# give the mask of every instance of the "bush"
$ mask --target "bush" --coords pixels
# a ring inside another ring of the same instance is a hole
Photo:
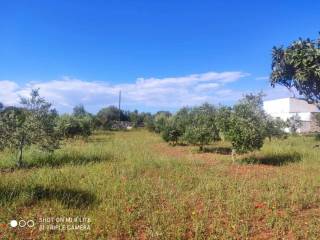
[[[185,140],[190,144],[199,146],[199,150],[202,151],[204,145],[208,144],[211,142],[216,141],[220,139],[219,135],[219,131],[216,125],[215,119],[216,115],[216,110],[212,105],[205,104],[200,107],[194,108],[190,113],[190,123],[186,126],[185,131],[183,135],[183,139]]]
[[[144,124],[145,122],[145,126],[147,129],[148,130],[152,132],[156,131],[155,130],[155,126],[154,119],[152,116],[147,116],[144,121],[145,121]]]
[[[65,115],[60,116],[58,122],[58,128],[61,135],[65,138],[73,138],[77,136],[79,136],[85,138],[89,137],[92,133],[92,119],[88,116],[82,117],[78,117],[70,115],[65,114]]]
[[[156,115],[154,119],[154,129],[156,133],[160,133],[164,131],[168,120],[169,118],[170,117],[166,114],[162,112],[157,114]]]
[[[109,106],[109,107],[101,109],[97,114],[94,121],[95,125],[95,127],[104,129],[105,130],[110,130],[112,126],[113,122],[118,121],[128,121],[129,119],[127,115],[122,111],[118,111],[120,110],[116,107],[114,106]]]
[[[232,126],[227,134],[229,140],[230,139],[234,150],[238,153],[244,153],[260,149],[263,145],[264,137],[263,130],[258,122],[252,121],[249,119],[236,116],[236,114],[232,114],[231,121]]]
[[[264,122],[265,114],[262,107],[262,93],[256,96],[251,94],[246,96],[237,104],[233,108],[230,114],[229,119],[225,119],[227,122],[228,128],[224,130],[226,135],[231,142],[234,150],[238,153],[244,153],[260,149],[263,145],[264,140],[265,136],[265,127]]]
[[[288,127],[288,124],[284,121],[279,118],[274,118],[270,116],[266,116],[265,121],[265,135],[271,142],[271,140],[273,137],[278,138],[283,138],[288,134],[285,132],[285,128]]]
[[[171,119],[168,119],[162,132],[162,138],[167,142],[173,143],[173,145],[175,145],[179,142],[178,141],[182,134],[182,132],[180,131],[175,123],[174,119],[170,118]]]

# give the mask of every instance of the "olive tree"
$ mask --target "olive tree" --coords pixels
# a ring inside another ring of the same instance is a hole
[[[162,136],[164,140],[168,142],[172,142],[175,146],[179,141],[183,140],[183,134],[184,134],[187,127],[187,126],[191,124],[191,108],[186,107],[182,107],[177,113],[170,117],[165,121],[165,123],[164,127],[162,131]]]
[[[171,115],[168,114],[164,112],[159,112],[155,115],[154,120],[154,129],[156,133],[160,133],[165,130],[165,129],[167,122]]]
[[[23,166],[23,155],[24,149],[28,146],[35,145],[39,147],[40,149],[52,152],[59,147],[59,136],[56,130],[56,121],[57,113],[45,99],[39,96],[38,90],[32,90],[29,98],[21,98],[21,107],[7,107],[0,115],[0,149],[9,148],[17,152],[18,157],[17,162],[18,166]]]
[[[178,128],[177,123],[173,117],[171,117],[166,120],[161,135],[162,133],[162,138],[167,142],[173,143],[173,145],[176,145],[178,143],[179,139],[182,135],[182,133],[180,129]]]
[[[246,96],[235,105],[231,110],[229,119],[226,119],[228,128],[222,130],[227,137],[231,142],[234,151],[238,153],[244,153],[260,149],[263,145],[265,134],[264,130],[265,126],[264,121],[265,114],[262,108],[262,95],[253,95],[251,94]]]
[[[219,135],[219,131],[215,120],[216,114],[216,109],[212,106],[208,104],[201,105],[203,106],[193,108],[190,114],[190,123],[186,127],[184,132],[183,137],[188,143],[199,146],[199,150],[202,151],[204,145],[208,144],[211,142],[216,141],[220,139]]]
[[[273,137],[276,138],[280,138],[286,135],[285,129],[289,126],[288,125],[286,122],[279,118],[274,118],[269,115],[267,115],[265,119],[265,136],[271,141]]]
[[[232,113],[232,109],[231,107],[221,106],[218,109],[216,119],[217,126],[219,130],[220,137],[224,140],[229,140],[226,138],[228,138],[227,134],[230,128],[230,118]]]

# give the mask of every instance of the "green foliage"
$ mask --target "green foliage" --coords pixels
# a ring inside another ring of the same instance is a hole
[[[82,136],[80,137],[86,138],[90,136],[92,132],[92,118],[89,116],[78,117],[73,115],[64,114],[58,118],[58,128],[61,135],[65,138],[73,138],[77,136]]]
[[[154,117],[150,115],[148,116],[146,116],[146,118],[144,120],[145,127],[150,131],[153,132],[155,131],[155,128]]]
[[[74,107],[72,115],[66,114],[63,115],[58,118],[58,128],[61,135],[65,138],[73,138],[78,136],[82,137],[86,139],[88,137],[92,134],[93,124],[93,116],[86,111],[83,105],[78,105]]]
[[[286,135],[285,128],[289,126],[288,125],[286,122],[279,118],[274,118],[270,116],[266,116],[265,121],[265,135],[271,142],[271,140],[273,137],[278,138],[284,137]]]
[[[191,113],[193,108],[183,107],[173,116],[173,120],[175,124],[177,129],[183,134],[186,130],[187,126],[191,124],[192,122],[192,117]]]
[[[73,108],[73,116],[78,117],[84,117],[89,115],[89,113],[87,112],[82,104],[78,105]]]
[[[32,90],[30,98],[21,98],[21,103],[22,107],[19,108],[15,107],[9,107],[0,113],[0,149],[9,148],[18,152],[18,165],[21,166],[23,162],[23,151],[26,146],[36,145],[42,149],[51,152],[59,147],[59,138],[58,133],[56,130],[56,120],[57,114],[55,110],[51,108],[51,104],[45,101],[45,99],[39,96],[38,90]]]
[[[166,125],[168,120],[170,116],[170,115],[167,114],[163,112],[159,112],[155,115],[154,120],[154,128],[156,133],[159,133],[165,130]]]
[[[233,108],[229,107],[222,106],[218,109],[216,117],[216,122],[217,126],[220,131],[220,137],[225,140],[228,140],[227,137],[226,133],[229,132],[231,126],[229,125],[231,124],[230,119],[232,113],[232,109]]]
[[[203,146],[211,142],[216,141],[220,139],[219,135],[219,131],[216,124],[215,120],[216,114],[216,109],[212,106],[208,104],[201,105],[203,106],[193,108],[190,113],[190,123],[186,127],[183,137],[188,143],[199,146],[200,150],[203,150]]]
[[[171,117],[165,122],[165,126],[162,131],[162,138],[167,142],[172,142],[174,146],[175,145],[177,144],[180,137],[181,137],[182,133],[177,126],[175,120]]]
[[[143,119],[140,115],[138,111],[139,110],[134,110],[133,112],[129,112],[128,117],[129,115],[129,121],[132,122],[134,127],[136,127],[140,124],[143,123]]]
[[[224,133],[231,142],[234,150],[238,153],[245,153],[250,151],[259,150],[263,145],[264,139],[265,137],[264,112],[262,108],[262,95],[258,96],[248,95],[234,106],[230,115],[230,119],[226,119],[228,128],[225,133]]]
[[[123,111],[118,112],[120,111],[119,110],[117,107],[113,106],[109,106],[109,107],[101,109],[97,114],[96,116],[95,123],[96,127],[104,129],[111,129],[112,124],[113,122],[121,120],[122,121],[127,121],[128,119],[127,115],[125,115]]]
[[[151,114],[149,113],[145,113],[143,112],[139,113],[138,110],[131,111],[129,111],[125,113],[128,117],[128,120],[132,123],[133,127],[145,126],[143,125],[148,121],[151,116]]]
[[[136,239],[142,236],[147,239],[184,239],[188,238],[209,239],[255,239],[259,237],[273,238],[319,239],[319,218],[318,213],[319,199],[319,148],[312,148],[316,143],[312,137],[290,137],[285,140],[267,141],[261,152],[255,154],[259,160],[268,161],[281,159],[287,163],[280,167],[247,166],[233,167],[229,164],[229,156],[217,153],[209,160],[206,156],[199,154],[190,154],[179,149],[169,149],[161,144],[160,138],[145,131],[107,133],[103,132],[93,135],[86,144],[76,139],[69,141],[53,154],[52,162],[62,162],[58,166],[40,167],[16,171],[9,173],[1,173],[0,190],[1,219],[16,219],[18,210],[23,209],[23,216],[36,216],[50,212],[50,216],[89,216],[92,224],[90,231],[37,231],[32,235],[32,239],[106,239],[110,236],[125,239]],[[26,231],[4,230],[1,234],[1,239],[18,239]],[[35,153],[26,155],[25,160],[33,162],[37,157],[41,163],[47,154],[39,156]],[[8,152],[0,152],[0,164],[14,156]],[[296,151],[301,155],[301,161],[292,162]],[[137,224],[137,220],[142,218],[143,228],[141,233],[141,224]],[[178,153],[172,156],[167,151]],[[95,157],[99,161],[91,162]]]
[[[320,37],[318,40],[302,39],[295,41],[289,46],[287,48],[281,47],[274,47],[272,54],[272,65],[271,82],[272,86],[279,84],[291,89],[293,87],[310,102],[320,103]]]

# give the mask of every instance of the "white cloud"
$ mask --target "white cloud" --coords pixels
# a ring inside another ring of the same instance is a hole
[[[261,81],[264,80],[262,81],[269,80],[269,76],[258,76],[260,77],[256,77],[255,80]]]
[[[209,83],[205,84],[200,84],[197,86],[196,86],[195,90],[199,92],[204,91],[208,91],[216,89],[220,87],[220,84],[218,83]]]
[[[40,94],[54,104],[59,110],[68,111],[77,104],[81,103],[94,111],[104,106],[117,103],[118,91],[122,91],[124,107],[132,108],[142,106],[152,108],[176,108],[187,105],[193,105],[200,104],[206,101],[214,103],[237,100],[239,93],[225,87],[229,83],[237,81],[249,75],[249,74],[235,71],[233,72],[210,72],[177,77],[155,78],[138,78],[135,83],[117,84],[113,84],[105,82],[100,82],[86,81],[69,77],[62,77],[61,79],[43,82],[29,82],[24,85],[20,85],[11,81],[0,81],[0,102],[9,105],[18,103],[19,96],[24,96],[28,94],[32,88],[40,88]]]
[[[6,80],[2,80],[4,81],[0,81],[0,103],[1,101],[1,100],[5,103],[9,105],[14,104],[18,101],[18,96],[16,93],[16,92],[19,88],[18,84],[17,84],[14,82]]]

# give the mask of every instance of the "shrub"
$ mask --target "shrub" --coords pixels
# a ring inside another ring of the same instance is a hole
[[[225,124],[229,127],[226,129],[222,129],[226,132],[224,133],[231,142],[234,150],[238,153],[244,153],[256,150],[258,150],[263,146],[263,142],[265,137],[264,120],[265,116],[264,112],[262,108],[262,94],[256,95],[256,96],[251,94],[246,96],[237,104],[233,108],[230,114],[229,119],[225,119],[225,121],[229,121]]]
[[[154,129],[156,133],[160,133],[165,130],[166,125],[169,118],[170,117],[166,114],[162,112],[157,114],[156,114],[154,118]]]
[[[183,135],[184,140],[191,144],[199,146],[199,150],[202,151],[204,145],[209,144],[210,142],[219,140],[219,132],[215,120],[216,114],[216,110],[212,105],[205,104],[200,107],[194,108],[190,113],[190,123],[186,126],[185,131]]]
[[[120,121],[118,120],[124,121],[128,121],[129,119],[127,115],[122,111],[118,111],[120,110],[116,107],[114,106],[109,106],[109,107],[101,109],[97,114],[94,123],[95,121],[95,127],[104,129],[105,130],[111,129],[112,123],[115,121]]]
[[[173,145],[175,145],[177,144],[180,137],[181,137],[182,133],[178,128],[173,118],[171,118],[167,120],[164,128],[163,129],[162,134],[162,138],[167,142],[173,143]]]
[[[58,120],[58,128],[61,135],[65,138],[73,138],[77,136],[81,137],[86,138],[90,136],[92,132],[92,120],[89,116],[79,117],[74,116],[65,114],[65,115],[60,116]]]
[[[144,124],[145,122],[145,127],[150,131],[152,132],[155,131],[155,127],[154,118],[151,116],[147,116],[144,121],[145,121]]]
[[[265,135],[271,142],[271,140],[273,137],[277,138],[281,138],[286,136],[287,134],[285,131],[286,126],[287,128],[287,123],[279,118],[273,118],[270,116],[266,116],[265,121]]]

